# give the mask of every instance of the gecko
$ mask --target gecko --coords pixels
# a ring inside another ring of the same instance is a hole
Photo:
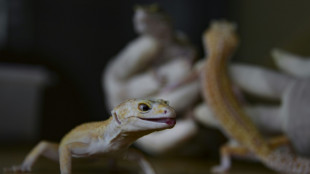
[[[227,69],[228,60],[231,58],[238,44],[238,38],[235,32],[235,25],[225,21],[217,21],[212,23],[210,28],[205,31],[203,35],[203,40],[208,58],[204,65],[204,69],[202,75],[203,94],[204,98],[208,103],[216,118],[219,122],[225,134],[237,142],[239,144],[227,144],[220,148],[221,157],[221,161],[220,165],[213,168],[213,172],[220,173],[228,171],[231,165],[231,161],[230,157],[233,155],[244,156],[251,154],[255,156],[259,160],[268,167],[276,171],[283,173],[287,173],[310,174],[310,160],[297,156],[290,151],[280,151],[279,146],[289,142],[285,137],[278,137],[269,141],[265,140],[247,115],[233,93],[230,80],[228,76]]]
[[[63,137],[59,144],[46,141],[42,141],[32,149],[32,150],[26,157],[22,164],[18,166],[14,166],[4,170],[8,172],[29,172],[39,156],[43,156],[53,160],[59,161],[61,174],[71,174],[71,157],[77,157],[103,156],[112,157],[124,157],[129,160],[139,161],[138,162],[144,173],[149,174],[155,173],[149,162],[140,154],[136,151],[130,149],[129,147],[134,141],[143,136],[152,132],[166,129],[173,128],[176,122],[176,117],[175,110],[169,105],[167,101],[160,99],[153,100],[139,99],[130,99],[115,107],[111,112],[112,115],[107,120],[82,124],[73,129]]]

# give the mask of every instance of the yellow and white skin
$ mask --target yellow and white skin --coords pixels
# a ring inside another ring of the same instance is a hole
[[[102,121],[86,123],[78,126],[72,130],[62,138],[60,144],[42,141],[28,154],[22,164],[18,166],[14,166],[4,170],[10,172],[29,172],[39,156],[43,156],[53,160],[59,161],[61,174],[71,174],[71,157],[88,157],[96,155],[108,157],[119,158],[124,157],[125,159],[137,161],[145,174],[151,174],[156,173],[147,160],[139,152],[128,149],[128,148],[134,141],[143,136],[152,132],[174,127],[176,115],[174,109],[168,105],[167,101],[159,100],[130,99],[120,104],[111,111],[112,115],[109,119]]]

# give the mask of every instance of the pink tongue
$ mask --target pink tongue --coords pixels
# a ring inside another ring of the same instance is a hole
[[[166,119],[166,122],[165,123],[169,125],[171,125],[171,126],[176,124],[176,119],[173,119],[169,118],[171,119]]]
[[[161,123],[165,123],[169,125],[171,125],[171,126],[176,124],[176,120],[173,118],[156,118],[152,119],[145,119],[145,120],[157,122]]]

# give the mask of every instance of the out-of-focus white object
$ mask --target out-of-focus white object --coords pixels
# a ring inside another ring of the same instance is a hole
[[[49,73],[44,68],[37,66],[32,66],[9,64],[0,64],[0,135],[1,141],[28,141],[35,140],[38,135],[38,126],[40,110],[41,106],[42,90],[46,84],[48,84],[50,81]]]
[[[284,50],[278,49],[276,48],[271,51],[272,57],[279,69],[280,69],[284,72],[297,77],[308,78],[310,75],[310,61],[309,57],[303,57],[296,54],[291,53]]]
[[[156,132],[140,138],[135,143],[138,147],[149,153],[154,155],[159,154],[161,154],[167,151],[176,147],[176,141],[180,144],[187,141],[191,138],[198,132],[198,128],[193,119],[179,119],[178,122],[173,129],[160,131],[161,132]]]

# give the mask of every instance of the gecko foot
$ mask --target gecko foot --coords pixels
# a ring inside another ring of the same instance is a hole
[[[220,165],[212,167],[211,172],[214,173],[227,173],[229,169],[229,166],[225,165]]]
[[[4,168],[3,171],[5,173],[16,173],[14,172],[23,173],[30,172],[31,170],[32,169],[28,166],[18,165],[20,166],[13,166],[8,168]]]

